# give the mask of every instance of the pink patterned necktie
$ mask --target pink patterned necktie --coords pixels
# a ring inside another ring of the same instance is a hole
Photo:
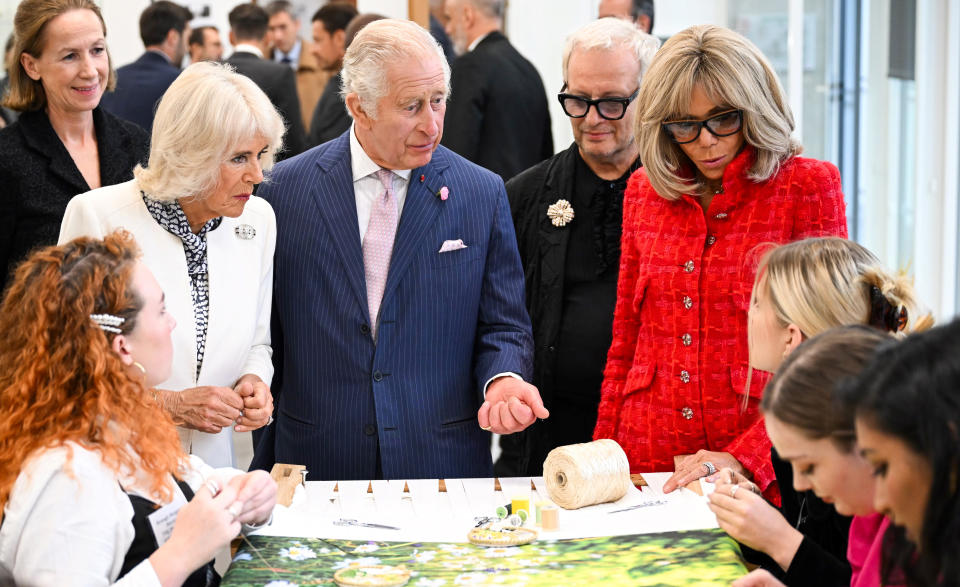
[[[362,245],[369,312],[373,338],[376,342],[378,327],[378,314],[386,284],[398,222],[397,204],[392,187],[393,171],[380,168],[377,175],[385,190],[382,196],[377,198],[372,207],[369,222]]]

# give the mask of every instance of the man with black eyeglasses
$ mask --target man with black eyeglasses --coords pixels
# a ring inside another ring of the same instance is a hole
[[[553,447],[592,441],[607,351],[610,345],[619,265],[623,195],[628,177],[641,165],[633,134],[633,119],[641,78],[660,42],[619,19],[600,19],[578,30],[566,42],[563,60],[564,83],[558,98],[573,127],[574,143],[564,151],[516,176],[506,184],[526,278],[526,303],[532,322],[535,344],[533,384],[537,386],[552,416],[520,433],[500,438],[502,453],[495,466],[497,476],[541,475],[544,457]]]

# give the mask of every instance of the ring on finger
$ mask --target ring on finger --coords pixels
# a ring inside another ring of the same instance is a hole
[[[707,476],[710,476],[716,473],[717,469],[713,463],[708,461],[706,461],[701,464],[707,470]]]
[[[731,486],[730,493],[730,497],[735,499],[735,496],[740,486],[737,484],[735,484]]]
[[[205,481],[205,485],[210,492],[212,497],[214,497],[218,495],[220,491],[220,487],[218,483],[213,479],[208,479]]]

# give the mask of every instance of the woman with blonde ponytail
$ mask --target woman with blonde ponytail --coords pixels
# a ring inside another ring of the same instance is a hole
[[[769,423],[771,405],[780,405],[777,400],[785,360],[802,342],[843,325],[863,325],[900,338],[909,332],[928,328],[933,322],[929,315],[921,316],[916,294],[907,276],[891,274],[867,248],[846,239],[829,237],[808,239],[773,248],[762,258],[756,274],[748,320],[750,364],[752,368],[778,373],[765,392],[761,407]],[[781,459],[775,448],[770,455],[782,497],[780,512],[751,491],[738,492],[733,486],[754,487],[746,478],[726,469],[720,472],[716,495],[710,502],[723,530],[760,555],[746,551],[748,557],[789,585],[807,585],[813,577],[826,580],[830,584],[848,584],[852,570],[846,559],[849,534],[859,543],[871,544],[876,535],[877,520],[871,517],[858,518],[850,531],[852,509],[842,515],[809,490],[812,467]],[[808,388],[835,383],[826,372],[836,363],[850,357],[823,355],[812,370],[826,370],[821,382]],[[801,432],[815,438],[833,436],[829,430],[810,430],[806,425]],[[830,425],[830,410],[822,410],[820,419],[825,427]],[[857,372],[852,366],[842,376]],[[867,487],[862,488],[864,495],[872,491]]]

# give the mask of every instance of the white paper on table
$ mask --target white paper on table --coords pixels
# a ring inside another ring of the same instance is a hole
[[[514,498],[517,497],[533,500],[533,491],[531,491],[530,477],[519,477],[507,478],[501,477],[499,481],[504,500],[503,505],[511,503]],[[531,503],[529,508],[533,509],[533,503]],[[526,512],[532,515],[531,511]]]
[[[447,499],[454,518],[472,519],[472,512],[464,488],[463,483],[461,479],[445,479]]]
[[[336,497],[333,490],[336,484],[336,481],[307,481],[304,490],[306,501],[302,504],[298,504],[295,499],[291,506],[295,509],[301,509],[308,512],[323,515],[328,514],[332,508],[332,500]]]
[[[548,495],[546,483],[545,478],[541,476],[542,477],[535,477],[531,478],[531,482],[533,483],[536,488],[536,490],[545,500]]]
[[[715,491],[716,484],[711,482],[706,481],[705,476],[699,479],[701,491],[703,496],[707,496]]]
[[[493,516],[497,505],[495,498],[495,490],[493,478],[470,478],[461,480],[470,506],[471,515],[474,517],[485,516]]]
[[[424,520],[449,519],[449,507],[446,502],[440,499],[438,479],[417,479],[406,481],[412,502],[414,513],[417,519]]]
[[[367,490],[369,486],[369,481],[361,481],[352,480],[348,481],[338,481],[338,491],[342,517],[350,519],[359,519],[364,522],[373,512],[373,503],[368,498]]]

